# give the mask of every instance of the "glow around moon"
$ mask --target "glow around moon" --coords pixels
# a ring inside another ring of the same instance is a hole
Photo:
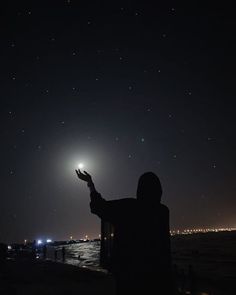
[[[79,169],[83,169],[84,168],[84,164],[83,163],[79,163],[78,166]]]

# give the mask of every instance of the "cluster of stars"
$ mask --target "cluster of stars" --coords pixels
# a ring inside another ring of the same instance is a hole
[[[6,140],[12,162],[6,163],[5,176],[12,183],[17,181],[20,169],[14,162],[29,161],[31,154],[36,165],[51,156],[53,149],[65,151],[68,145],[75,146],[97,152],[97,145],[102,147],[107,154],[118,154],[114,161],[121,158],[121,170],[123,164],[138,170],[149,165],[164,174],[168,170],[177,178],[187,173],[188,168],[208,176],[207,178],[222,176],[223,156],[218,153],[226,147],[221,147],[218,139],[222,130],[218,131],[218,123],[214,116],[219,113],[209,85],[204,86],[205,80],[196,76],[204,70],[211,80],[212,72],[202,61],[208,62],[206,50],[199,56],[198,46],[206,47],[205,41],[196,35],[196,40],[188,33],[192,31],[177,20],[186,18],[178,8],[169,6],[164,12],[156,11],[160,18],[149,17],[149,9],[118,4],[107,16],[101,12],[92,13],[93,6],[83,13],[76,1],[66,0],[61,5],[61,10],[52,9],[54,22],[47,15],[51,8],[43,10],[31,7],[25,8],[13,16],[16,20],[9,32],[5,47],[11,57],[6,65],[8,70],[5,75],[7,104],[4,115],[6,119]],[[206,197],[211,189],[208,182],[209,189],[201,188],[197,195],[204,203]],[[187,219],[187,213],[179,215],[182,220]],[[203,27],[201,33],[210,29]],[[191,183],[191,172],[187,180]],[[209,107],[212,98],[213,108]],[[109,146],[115,149],[109,152]],[[199,22],[197,29],[202,26]],[[46,26],[48,20],[51,25]]]

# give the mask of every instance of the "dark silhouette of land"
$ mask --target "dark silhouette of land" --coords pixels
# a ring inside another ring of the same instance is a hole
[[[0,272],[0,294],[3,295],[32,295],[30,294],[38,295],[59,294],[57,295],[74,294],[86,294],[109,295],[115,295],[115,290],[114,281],[111,275],[105,274],[101,272],[93,271],[62,263],[55,262],[47,260],[30,260],[11,260],[7,261],[4,271]]]
[[[117,286],[117,294],[133,294],[143,292],[157,293],[164,291],[166,295],[173,294],[173,283],[171,263],[170,238],[169,229],[169,210],[165,205],[161,204],[162,188],[159,178],[153,172],[148,172],[142,175],[138,181],[137,194],[136,198],[128,198],[110,201],[106,201],[96,190],[91,177],[87,172],[82,173],[80,170],[76,170],[77,174],[80,179],[87,182],[91,192],[91,200],[90,207],[92,213],[100,217],[102,221],[102,248],[106,246],[107,235],[110,231],[104,232],[104,229],[110,228],[103,223],[110,223],[113,230],[112,235],[112,239],[109,235],[109,239],[114,241],[109,244],[111,248],[107,247],[109,261],[106,265],[116,278]],[[102,255],[106,256],[106,251],[101,251]],[[106,257],[101,260],[106,263]]]

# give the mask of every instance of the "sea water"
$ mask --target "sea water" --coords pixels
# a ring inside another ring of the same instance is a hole
[[[80,267],[84,267],[98,270],[102,270],[99,265],[100,243],[99,241],[88,241],[90,242],[86,242],[71,244],[56,246],[48,246],[47,249],[47,253],[46,257],[51,260],[55,260],[55,249],[57,252],[57,257],[56,261],[58,262],[62,262]],[[65,249],[65,259],[63,262],[62,248],[64,247]]]

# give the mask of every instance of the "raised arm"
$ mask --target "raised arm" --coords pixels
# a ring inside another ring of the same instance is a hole
[[[107,201],[103,198],[102,197],[100,193],[98,193],[93,182],[91,175],[89,174],[88,174],[85,170],[83,174],[79,169],[75,170],[77,175],[79,179],[85,181],[90,191],[90,200],[91,200],[90,204],[90,208],[92,213],[107,221],[111,221],[116,214],[113,214],[117,212],[116,208],[117,206],[116,205],[117,201]]]
[[[105,205],[106,201],[102,198],[100,193],[98,193],[93,182],[92,177],[90,174],[85,171],[83,173],[78,169],[79,170],[75,170],[77,175],[79,179],[85,181],[90,191],[90,200],[91,200],[90,204],[91,212],[101,217],[101,212],[103,211],[103,207],[105,207]]]
[[[76,170],[75,170],[78,177],[80,179],[86,182],[88,187],[89,187],[90,193],[95,192],[97,192],[94,184],[92,180],[92,178],[90,174],[85,171],[84,172],[83,174],[80,170],[80,169]]]

